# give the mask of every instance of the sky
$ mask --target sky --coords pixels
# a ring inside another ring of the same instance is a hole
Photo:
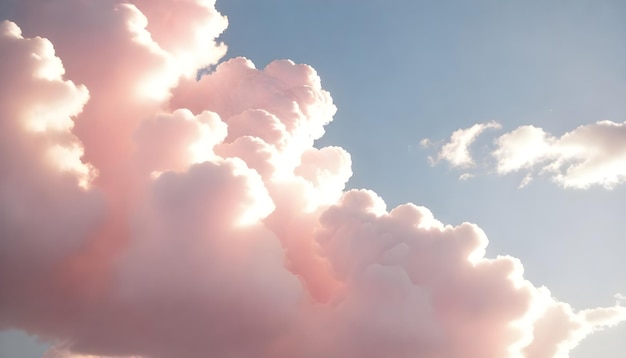
[[[117,6],[118,1],[59,1],[45,7],[41,1],[7,1],[0,5],[0,17],[16,23],[2,26],[3,78],[9,79],[2,93],[2,187],[0,291],[11,293],[0,306],[0,357],[26,357],[137,356],[145,357],[198,356],[266,357],[299,356],[494,357],[619,357],[626,348],[626,324],[603,328],[624,319],[623,296],[626,292],[626,101],[626,5],[621,1],[488,1],[218,0],[214,8],[228,18],[228,24],[215,13],[211,1],[134,1],[133,6]],[[207,66],[208,75],[195,83],[195,69]],[[25,41],[38,35],[49,39],[56,53],[39,40]],[[44,341],[41,345],[18,331],[25,330]],[[41,107],[48,116],[21,109]],[[508,325],[523,316],[518,330]],[[171,338],[170,345],[153,343]],[[167,22],[168,12],[178,21]]]

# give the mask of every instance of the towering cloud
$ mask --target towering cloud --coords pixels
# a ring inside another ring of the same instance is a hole
[[[260,69],[241,57],[222,62],[198,81],[196,70],[217,64],[226,48],[214,40],[227,25],[210,0],[112,1],[26,1],[18,3],[13,19],[0,25],[0,74],[4,82],[0,96],[0,328],[22,329],[54,344],[45,357],[237,358],[392,357],[456,358],[521,357],[532,358],[563,357],[589,333],[626,320],[626,307],[619,306],[577,311],[524,279],[522,263],[511,257],[484,258],[487,237],[477,225],[466,223],[454,227],[438,222],[427,208],[406,204],[387,211],[384,201],[371,191],[343,191],[352,172],[349,153],[338,147],[313,147],[336,110],[313,68],[282,59]],[[461,155],[486,125],[460,136],[457,153]]]

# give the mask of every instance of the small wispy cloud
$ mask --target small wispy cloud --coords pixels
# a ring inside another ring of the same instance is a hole
[[[554,136],[539,127],[529,125],[521,126],[496,138],[493,143],[494,147],[490,150],[490,156],[479,158],[485,162],[496,160],[490,164],[498,175],[505,175],[516,172],[526,172],[519,188],[527,186],[536,176],[546,176],[563,188],[585,189],[595,185],[610,189],[626,181],[626,122],[599,121],[594,123],[580,126],[559,136]],[[434,165],[443,160],[449,163],[450,167],[464,169],[474,166],[476,158],[472,158],[469,147],[486,128],[500,128],[500,124],[493,122],[475,125],[467,129],[459,129],[453,133],[449,142],[443,145],[435,157],[429,157],[429,161]],[[466,179],[472,176],[465,172],[460,179]],[[432,146],[430,140],[421,141]]]
[[[446,161],[451,166],[455,168],[466,168],[473,167],[475,163],[470,152],[470,146],[474,143],[478,136],[488,129],[498,129],[502,127],[499,123],[492,121],[492,122],[476,124],[469,128],[463,129],[459,129],[453,132],[448,142],[442,145],[439,151],[434,157],[430,156],[429,160],[432,166],[442,161]],[[429,139],[423,139],[420,143],[425,147],[438,146]]]

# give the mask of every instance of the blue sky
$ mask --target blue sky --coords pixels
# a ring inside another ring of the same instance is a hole
[[[495,119],[503,128],[476,142],[472,150],[486,150],[495,135],[510,131],[522,125],[535,125],[558,137],[578,126],[602,120],[626,122],[626,2],[619,0],[492,1],[488,0],[457,1],[283,0],[218,0],[216,8],[229,17],[230,26],[221,38],[229,47],[227,58],[244,55],[261,68],[274,59],[286,58],[313,66],[321,76],[323,87],[330,92],[339,111],[317,145],[339,145],[351,153],[354,173],[347,187],[373,189],[386,201],[389,209],[407,201],[430,208],[437,219],[453,225],[466,221],[477,223],[489,236],[488,256],[509,254],[522,260],[527,278],[537,285],[546,285],[556,297],[580,309],[614,304],[614,293],[626,293],[626,184],[617,185],[612,191],[597,186],[589,189],[564,189],[542,176],[521,189],[517,188],[524,175],[497,176],[486,169],[470,180],[458,181],[460,172],[443,164],[431,166],[426,158],[433,152],[418,145],[421,139],[447,140],[453,131]],[[571,354],[571,358],[621,358],[626,348],[626,324],[591,336]],[[9,358],[20,348],[20,357],[37,357],[43,349],[5,333],[0,335],[0,356]]]

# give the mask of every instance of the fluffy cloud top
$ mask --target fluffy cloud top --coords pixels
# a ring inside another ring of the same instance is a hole
[[[585,189],[595,185],[610,189],[626,181],[626,122],[599,121],[595,123],[580,126],[558,137],[552,135],[540,128],[530,125],[522,126],[500,136],[494,141],[495,145],[491,153],[495,161],[496,174],[503,175],[524,170],[527,174],[521,186],[525,185],[536,175],[547,175],[556,183],[565,188]],[[490,124],[477,124],[470,128],[456,131],[453,135],[451,142],[445,145],[437,157],[449,161],[452,167],[461,167],[460,163],[473,163],[473,158],[467,150],[461,151],[462,155],[448,156],[446,148],[455,147],[459,141],[457,133],[469,133],[476,128],[482,128]]]
[[[243,57],[227,60],[196,82],[196,69],[216,64],[226,48],[214,40],[226,25],[226,19],[217,12],[212,1],[38,1],[19,1],[13,21],[0,24],[0,74],[7,84],[0,94],[0,328],[22,329],[55,344],[46,357],[239,358],[389,357],[468,358],[501,357],[562,358],[589,333],[626,320],[626,308],[619,306],[577,311],[524,279],[522,263],[511,257],[484,258],[487,237],[477,225],[465,223],[455,227],[438,222],[427,208],[407,204],[388,210],[383,200],[370,190],[343,191],[352,169],[349,153],[338,147],[313,148],[336,109],[313,68],[281,59],[260,70]],[[466,148],[490,123],[459,134],[448,151],[463,164]]]

